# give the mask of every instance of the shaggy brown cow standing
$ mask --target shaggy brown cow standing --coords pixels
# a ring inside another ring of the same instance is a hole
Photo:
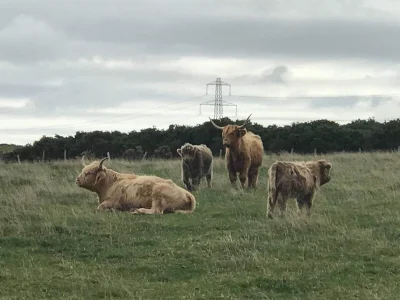
[[[255,188],[258,180],[259,169],[262,164],[264,150],[262,141],[259,135],[257,135],[250,131],[247,131],[244,127],[250,118],[251,114],[250,114],[246,121],[241,125],[228,125],[221,127],[217,125],[210,119],[211,122],[215,128],[222,130],[222,134],[223,144],[226,148],[225,159],[230,181],[233,186],[236,188],[237,172],[243,189],[247,178],[248,182],[248,188]]]
[[[331,163],[326,162],[326,160],[320,160],[316,161],[300,162],[278,161],[274,162],[270,167],[268,171],[268,193],[267,214],[269,218],[273,218],[273,211],[277,202],[280,208],[281,216],[285,212],[288,198],[297,198],[297,202],[299,213],[305,207],[307,211],[307,217],[311,214],[310,210],[312,206],[315,194],[321,186],[329,182],[331,179],[330,171],[332,167]]]
[[[165,179],[155,176],[141,176],[134,174],[129,174],[119,173],[103,166],[104,158],[99,162],[95,161],[88,165],[85,164],[83,156],[82,158],[83,169],[76,179],[76,184],[80,187],[96,193],[98,196],[99,204],[97,208],[100,211],[113,209],[125,211],[133,211],[134,214],[162,214],[166,212],[192,213],[196,206],[196,201],[194,196],[189,192],[178,186],[171,180]]]
[[[213,172],[213,158],[211,150],[207,146],[203,144],[199,145],[193,145],[189,143],[185,143],[182,147],[177,149],[177,153],[182,157],[181,166],[181,172],[182,180],[190,192],[196,190],[202,178],[206,177],[208,187],[211,187],[211,183]]]

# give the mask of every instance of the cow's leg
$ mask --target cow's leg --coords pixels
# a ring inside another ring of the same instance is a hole
[[[304,205],[306,209],[306,214],[309,218],[311,214],[311,208],[313,203],[314,193],[312,193],[307,195],[303,197],[304,201]]]
[[[183,178],[183,181],[188,191],[193,191],[193,187],[191,183],[189,178],[185,178],[184,180]]]
[[[248,172],[248,187],[249,189],[254,188],[254,189],[256,188],[257,180],[258,180],[259,168],[250,168]]]
[[[296,200],[297,200],[298,211],[298,215],[300,215],[301,214],[304,207],[305,202],[304,197],[304,195],[300,195],[302,196],[298,196]]]
[[[133,214],[162,214],[164,213],[164,209],[161,204],[162,202],[162,200],[158,198],[157,198],[152,201],[152,206],[150,209],[146,208],[139,208],[133,211]]]
[[[239,173],[239,179],[241,184],[241,188],[243,189],[245,188],[245,184],[248,176],[249,170],[249,168],[247,167],[243,167],[241,171]]]
[[[110,200],[106,200],[102,202],[98,205],[96,210],[99,211],[105,211],[112,210],[117,208],[115,204]]]
[[[136,214],[163,214],[163,211],[157,210],[153,208],[149,209],[145,208],[139,208],[135,210],[131,213]]]
[[[212,187],[211,180],[212,182],[212,173],[206,175],[207,187],[210,188]]]
[[[196,177],[192,179],[193,189],[193,191],[197,189],[200,184],[201,178],[200,176],[196,176]]]
[[[287,202],[287,196],[286,196],[281,193],[280,192],[277,196],[276,202],[278,203],[280,210],[280,215],[282,218],[285,212],[286,212]]]
[[[236,184],[237,178],[237,174],[236,170],[233,165],[232,162],[227,154],[225,156],[226,161],[226,165],[229,176],[230,184],[231,182],[232,187],[236,189],[237,188]]]
[[[274,199],[273,195],[269,193],[268,195],[267,210],[267,214],[268,218],[272,219],[273,218],[273,214],[274,208],[276,204],[276,199]]]
[[[235,171],[231,171],[230,169],[229,174],[229,179],[232,187],[236,189],[237,187],[236,183],[237,179],[237,175]]]

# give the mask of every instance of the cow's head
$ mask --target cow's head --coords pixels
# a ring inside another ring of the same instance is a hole
[[[235,145],[239,139],[243,137],[247,132],[247,131],[244,127],[250,118],[251,114],[250,114],[246,120],[242,125],[227,125],[223,127],[217,125],[210,119],[211,122],[214,127],[218,129],[222,130],[222,141],[224,146],[228,148],[229,148]]]
[[[106,176],[106,172],[107,168],[103,166],[103,162],[108,158],[104,158],[99,162],[95,161],[86,166],[85,160],[85,156],[82,156],[82,162],[83,168],[81,172],[77,177],[75,183],[80,187],[87,189],[91,191],[95,191],[101,183],[101,182]]]
[[[318,160],[317,162],[319,167],[320,173],[320,184],[321,186],[329,182],[331,179],[330,171],[332,167],[332,164],[327,162],[326,160]]]
[[[189,143],[185,143],[182,147],[177,149],[177,153],[181,156],[184,161],[190,161],[194,159],[195,155],[195,153],[199,150],[191,144]]]

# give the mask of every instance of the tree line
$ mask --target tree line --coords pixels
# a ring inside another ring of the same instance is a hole
[[[123,158],[132,160],[157,158],[170,159],[178,156],[176,149],[186,142],[194,144],[206,144],[212,151],[215,156],[220,155],[220,150],[224,151],[221,138],[221,132],[213,127],[211,123],[208,121],[196,126],[170,125],[168,129],[161,130],[154,127],[127,133],[116,131],[99,131],[87,132],[79,131],[73,136],[60,136],[50,137],[44,136],[39,140],[2,154],[2,159],[7,162],[16,162],[18,157],[22,161],[48,160],[64,159],[65,151],[68,158],[76,158],[85,153],[90,156],[97,157],[105,157],[109,151],[111,158]],[[318,153],[323,153],[343,151],[350,152],[359,151],[360,147],[362,151],[391,150],[397,150],[400,145],[400,119],[382,122],[378,122],[373,119],[363,120],[359,119],[345,125],[341,125],[336,122],[323,119],[309,122],[299,122],[284,126],[271,125],[266,127],[250,121],[246,124],[246,129],[260,135],[262,139],[266,153],[278,153],[284,151],[294,151],[301,154],[312,153],[316,149]],[[228,124],[242,124],[245,120],[238,120],[234,121],[228,118],[214,121],[221,126]]]

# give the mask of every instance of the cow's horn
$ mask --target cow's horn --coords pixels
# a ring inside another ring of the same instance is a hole
[[[85,155],[83,155],[81,161],[82,161],[82,165],[85,167],[86,166],[85,159]]]
[[[244,123],[240,126],[237,128],[243,128],[246,124],[250,118],[252,114],[250,114]]]
[[[224,128],[222,127],[217,125],[213,122],[211,118],[209,118],[213,126],[218,129],[222,130]]]
[[[103,162],[107,159],[109,158],[107,157],[106,157],[102,159],[99,164],[99,170],[103,169],[102,168]]]

